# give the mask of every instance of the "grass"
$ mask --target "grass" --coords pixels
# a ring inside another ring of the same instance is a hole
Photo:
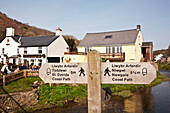
[[[47,84],[46,84],[42,86],[38,89],[39,93],[39,101],[37,105],[32,107],[27,108],[28,111],[34,111],[40,109],[57,106],[62,106],[66,104],[68,102],[73,101],[79,103],[88,101],[87,100],[87,85],[81,85],[75,86],[67,84],[62,84],[51,86],[51,87]],[[152,83],[147,85],[139,84],[127,84],[123,85],[119,84],[102,84],[102,88],[106,87],[110,87],[113,93],[111,94],[114,95],[115,95],[126,98],[130,97],[134,92],[140,88],[151,87],[155,85],[159,84],[164,81],[168,79],[167,78],[163,76],[158,72],[157,73],[157,77]],[[35,80],[41,81],[40,78],[36,77],[32,77],[28,78],[23,78],[17,81],[12,82],[4,87],[9,93],[12,92],[16,92],[32,90],[32,87],[29,85],[32,84]],[[0,93],[1,94],[5,93],[1,90]]]
[[[87,85],[72,86],[67,84],[61,84],[58,86],[54,86],[44,85],[38,90],[39,92],[40,99],[39,103],[45,103],[46,105],[50,105],[63,106],[66,102],[71,101],[79,102],[80,100],[88,98],[87,97]],[[155,85],[159,84],[165,80],[166,80],[166,77],[162,76],[158,71],[157,73],[157,77],[152,83],[147,85],[141,84],[124,84],[126,85],[118,84],[102,84],[102,88],[106,87],[110,87],[113,93],[113,95],[116,95],[127,98],[128,97],[132,95],[137,89],[147,87],[151,87]]]
[[[87,85],[72,86],[67,84],[61,84],[58,86],[51,86],[51,87],[48,85],[43,85],[39,90],[38,89],[40,98],[39,103],[44,103],[48,105],[53,104],[51,105],[63,106],[67,101],[71,101],[73,100],[77,102],[80,100],[86,99],[87,97]]]
[[[35,81],[37,80],[40,81],[42,80],[38,77],[31,77],[29,78],[22,78],[16,81],[14,81],[10,83],[3,87],[8,93],[19,92],[24,91],[28,91],[33,89],[30,85]],[[2,89],[1,87],[0,89],[0,94],[5,94],[5,93]]]
[[[158,66],[159,70],[169,70],[170,72],[170,64],[164,63],[159,63]]]

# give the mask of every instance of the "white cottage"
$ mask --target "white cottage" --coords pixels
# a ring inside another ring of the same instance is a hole
[[[4,62],[8,61],[14,64],[25,63],[37,65],[47,63],[45,62],[54,63],[58,63],[62,62],[64,54],[64,52],[67,52],[68,45],[64,39],[62,35],[62,31],[59,27],[56,31],[56,35],[50,36],[44,36],[30,37],[26,37],[14,36],[14,29],[12,28],[7,28],[7,32],[6,36],[0,44],[0,50],[1,58],[1,62],[6,63]]]

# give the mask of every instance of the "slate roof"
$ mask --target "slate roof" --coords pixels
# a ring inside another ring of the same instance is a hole
[[[18,35],[14,35],[16,36],[7,36],[3,38],[0,42],[0,43],[7,37],[11,37],[17,42],[19,41],[17,40],[21,37]]]
[[[17,43],[18,41],[20,37],[21,36],[16,35],[11,37],[16,41]]]
[[[33,47],[46,46],[50,45],[53,41],[57,39],[59,36],[53,36],[55,35],[51,36],[43,36],[29,37],[22,37],[21,41],[21,45],[18,47]]]
[[[109,32],[93,33],[87,33],[83,40],[82,40],[78,46],[88,47],[97,46],[107,46],[120,45],[131,44],[135,44],[136,39],[139,32],[139,30],[135,29],[130,29],[132,30],[115,31]]]

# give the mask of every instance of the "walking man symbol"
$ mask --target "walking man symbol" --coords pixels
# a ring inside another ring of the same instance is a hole
[[[104,75],[105,77],[107,73],[109,77],[110,76],[109,72],[111,72],[108,67],[105,69],[105,71]]]
[[[81,66],[80,72],[79,70],[80,74],[79,75],[80,77],[82,73],[85,77],[84,70]]]

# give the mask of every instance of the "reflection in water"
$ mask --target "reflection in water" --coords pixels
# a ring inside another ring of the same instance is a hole
[[[133,113],[139,112],[142,111],[142,100],[140,95],[135,95],[130,98],[128,99],[125,99],[124,104],[126,105],[124,107],[126,112]]]
[[[124,102],[122,101],[125,101],[121,98],[117,96],[113,97],[112,97],[110,101],[106,102],[102,107],[103,108],[102,111],[104,113],[120,113],[124,111]]]
[[[115,113],[113,112],[119,113],[123,112],[132,113],[170,113],[170,81],[166,81],[168,82],[163,82],[163,83],[151,88],[146,88],[142,90],[137,91],[134,95],[129,98],[125,99],[119,98],[121,99],[115,99],[114,97],[107,103],[105,105],[103,112],[110,113]],[[170,78],[170,72],[166,71],[161,71],[160,73],[165,76],[169,78]],[[121,109],[116,109],[119,108]],[[117,103],[119,104],[116,104]]]
[[[151,88],[146,88],[146,89],[138,91],[135,95],[131,96],[130,98],[124,99],[121,98],[117,99],[118,97],[117,98],[113,97],[107,104],[106,102],[103,110],[103,113],[115,113],[113,112],[119,113],[123,112],[132,113],[141,113],[145,112],[150,113],[154,113],[154,103],[153,98],[151,92]]]

